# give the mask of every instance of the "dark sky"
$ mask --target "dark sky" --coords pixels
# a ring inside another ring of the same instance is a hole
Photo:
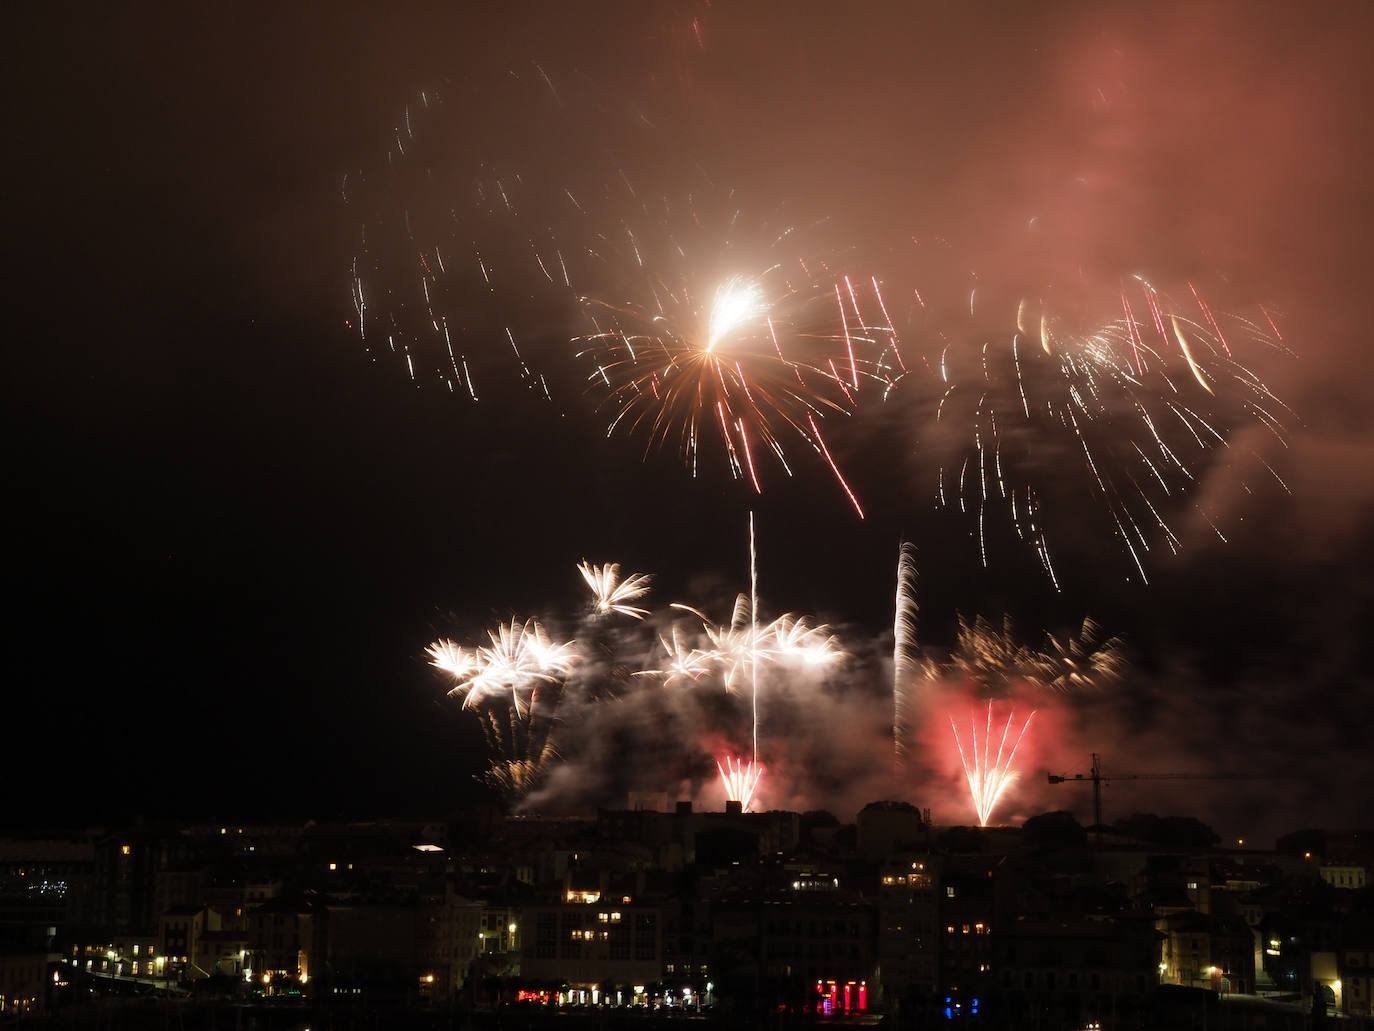
[[[1008,817],[1087,801],[1043,786],[1043,770],[1082,771],[1096,749],[1116,771],[1284,772],[1283,781],[1190,783],[1153,796],[1120,789],[1118,806],[1196,813],[1230,833],[1271,834],[1307,823],[1370,825],[1369,754],[1374,472],[1364,325],[1369,264],[1368,6],[1352,2],[1303,11],[1238,3],[1136,4],[735,4],[419,4],[167,5],[117,11],[56,4],[19,14],[13,27],[7,161],[9,665],[4,711],[5,819],[17,824],[90,822],[131,816],[342,815],[440,811],[471,795],[482,741],[422,654],[438,634],[464,639],[518,612],[571,625],[584,598],[574,563],[612,561],[659,576],[655,598],[720,607],[747,584],[747,512],[756,510],[764,601],[831,622],[856,656],[855,680],[884,677],[898,540],[918,545],[922,643],[949,647],[957,613],[1010,616],[1032,642],[1092,616],[1126,643],[1134,668],[1120,687],[1055,707]],[[823,464],[800,450],[793,479],[767,465],[763,497],[711,466],[693,480],[670,448],[648,455],[634,434],[611,436],[569,338],[588,330],[575,305],[526,275],[531,236],[549,232],[585,251],[635,219],[608,183],[628,182],[646,199],[729,193],[758,237],[789,220],[812,226],[830,261],[885,281],[909,355],[938,359],[937,335],[1012,329],[1017,295],[1086,308],[1138,271],[1183,292],[1198,282],[1219,310],[1274,313],[1292,356],[1262,345],[1243,357],[1287,405],[1288,447],[1243,420],[1168,513],[1180,553],[1150,555],[1144,585],[1079,472],[1082,458],[1032,438],[1030,471],[1054,484],[1058,589],[1003,527],[986,570],[968,520],[935,509],[933,376],[834,426],[829,439],[867,509],[859,521]],[[360,258],[372,311],[414,321],[416,276],[399,227],[408,215],[418,249],[469,240],[510,274],[490,297],[457,272],[442,301],[483,379],[477,405],[403,362],[356,332],[352,264]],[[894,791],[959,819],[958,793],[933,762],[897,787],[851,772],[785,801],[845,809]],[[815,710],[854,718],[852,753],[884,716],[871,683],[827,687]],[[511,221],[484,215],[473,182],[517,173],[529,207]],[[524,388],[501,330],[508,324],[553,389],[550,403]],[[387,156],[421,92],[443,98],[404,155]],[[554,222],[563,185],[587,200],[587,223]],[[967,321],[973,289],[996,314],[998,327]],[[579,756],[592,763],[603,746],[582,726]],[[912,287],[931,296],[929,315],[910,305]],[[1271,462],[1286,492],[1245,455]],[[1224,545],[1197,512],[1224,523]]]

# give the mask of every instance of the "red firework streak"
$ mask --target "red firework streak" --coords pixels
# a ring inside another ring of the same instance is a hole
[[[991,814],[1006,788],[1016,776],[1013,766],[1016,752],[1035,714],[1033,709],[1013,738],[1014,708],[1009,709],[999,735],[995,753],[991,747],[991,740],[996,732],[993,725],[993,702],[989,700],[986,712],[985,728],[980,743],[975,713],[969,715],[969,743],[966,749],[952,714],[950,720],[956,743],[968,782],[980,826],[987,826]]]

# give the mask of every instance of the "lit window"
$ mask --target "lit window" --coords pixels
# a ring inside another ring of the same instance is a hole
[[[137,943],[132,946],[132,954],[137,957],[140,953],[140,947]]]
[[[955,898],[955,887],[951,885],[946,887],[946,896],[949,898]]]
[[[121,854],[126,855],[131,855],[131,846],[127,844],[121,845]]]

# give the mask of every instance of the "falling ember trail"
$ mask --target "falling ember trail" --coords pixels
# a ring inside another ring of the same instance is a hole
[[[747,760],[741,757],[727,756],[716,761],[727,800],[740,802],[742,811],[748,811],[755,791],[764,772],[764,767],[755,760]]]
[[[980,743],[975,714],[970,713],[969,721],[970,737],[966,748],[952,714],[950,722],[971,793],[980,826],[987,826],[990,817],[1005,790],[1017,776],[1013,764],[1017,750],[1035,714],[1033,709],[1012,740],[1011,735],[1014,719],[1014,709],[1009,709],[1000,732],[999,741],[995,754],[991,750],[991,739],[994,733],[993,720],[993,703],[988,701],[984,731]]]

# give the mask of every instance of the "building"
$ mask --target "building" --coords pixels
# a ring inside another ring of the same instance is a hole
[[[166,976],[173,978],[204,976],[204,970],[197,974],[195,962],[200,950],[199,942],[202,932],[222,930],[222,920],[220,912],[212,907],[182,906],[174,907],[162,915],[159,923],[158,936],[161,946],[159,954],[165,957],[164,970]]]
[[[0,947],[0,1017],[32,1018],[42,1016],[46,1011],[46,996],[48,988],[48,953],[25,950],[8,951]]]
[[[881,995],[884,1000],[904,999],[910,1002],[933,997],[937,983],[940,941],[938,859],[928,854],[910,854],[883,866],[879,875],[877,960],[881,975]]]
[[[531,904],[525,908],[520,963],[520,978],[525,983],[564,985],[564,1001],[598,1004],[604,999],[619,1004],[643,1002],[647,988],[658,983],[663,975],[663,914],[659,904],[638,902],[629,894],[604,897],[590,893],[570,893],[562,901]]]
[[[240,969],[249,973],[253,980],[275,991],[284,990],[287,984],[307,985],[319,951],[319,924],[317,907],[308,902],[276,896],[268,898],[260,904],[244,911],[239,935],[244,953]],[[218,964],[224,957],[212,957],[207,953],[206,960]],[[232,947],[233,940],[226,939],[221,944]]]
[[[1163,937],[1159,968],[1161,982],[1228,993],[1252,994],[1255,990],[1255,953],[1253,932],[1241,916],[1210,915],[1195,911],[1182,911],[1160,918],[1157,927]]]
[[[1016,920],[998,930],[991,953],[991,974],[982,997],[1011,1026],[1073,1027],[1137,1026],[1138,1017],[1152,1009],[1158,974],[1159,939],[1150,919],[1081,917],[1064,920]],[[966,992],[961,1002],[974,1005]]]

